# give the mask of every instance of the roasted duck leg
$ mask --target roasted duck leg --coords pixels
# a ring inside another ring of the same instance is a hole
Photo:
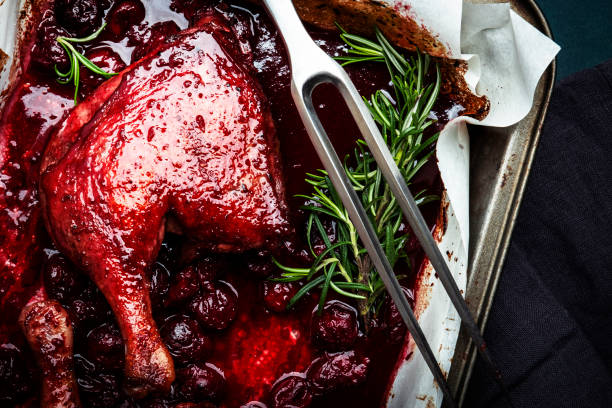
[[[166,222],[171,221],[173,231],[179,231],[214,251],[235,251],[276,246],[288,231],[287,212],[274,128],[261,91],[242,62],[248,60],[236,45],[230,30],[213,15],[208,15],[196,26],[179,34],[147,56],[104,84],[72,112],[48,145],[43,161],[40,189],[47,229],[59,249],[89,274],[104,294],[116,315],[126,346],[126,376],[131,393],[140,397],[154,389],[167,390],[174,378],[173,363],[160,338],[151,314],[146,271],[154,261],[164,235]]]
[[[35,355],[41,373],[42,385],[40,399],[40,406],[44,408],[75,408],[81,406],[73,365],[73,333],[68,314],[58,302],[47,299],[42,287],[23,309],[19,318],[19,322],[29,344]]]

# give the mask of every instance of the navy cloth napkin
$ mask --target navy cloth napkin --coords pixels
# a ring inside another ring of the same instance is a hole
[[[555,87],[540,141],[484,337],[496,361],[500,366],[516,407],[612,407],[612,61],[566,78]],[[469,387],[464,407],[506,407],[499,391],[483,365],[478,362]]]

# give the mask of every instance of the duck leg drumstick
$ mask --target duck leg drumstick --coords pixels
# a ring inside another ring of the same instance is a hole
[[[81,406],[73,365],[73,333],[68,314],[58,302],[48,299],[43,295],[35,298],[23,308],[19,318],[19,322],[30,346],[34,353],[41,372],[42,382],[40,407],[45,408],[75,408]]]

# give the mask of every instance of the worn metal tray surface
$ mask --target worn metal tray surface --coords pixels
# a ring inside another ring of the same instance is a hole
[[[535,92],[533,107],[527,116],[516,125],[506,128],[470,127],[471,148],[470,167],[471,174],[470,187],[470,248],[466,299],[480,327],[484,330],[492,303],[519,208],[549,102],[555,77],[555,62],[553,61],[540,80]],[[475,361],[476,351],[467,333],[462,329],[459,336],[449,377],[450,385],[458,400],[462,405]],[[519,14],[546,35],[551,36],[549,27],[541,11],[533,0],[511,0],[512,8]],[[490,0],[479,3],[491,3],[499,1]]]

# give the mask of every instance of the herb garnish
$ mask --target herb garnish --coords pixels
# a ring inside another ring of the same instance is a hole
[[[100,68],[74,48],[73,43],[85,43],[96,39],[105,27],[107,23],[104,23],[101,27],[89,36],[82,38],[71,38],[62,36],[58,36],[56,40],[64,49],[68,55],[70,62],[69,72],[63,73],[56,66],[54,67],[55,73],[59,76],[58,81],[63,84],[67,84],[73,82],[75,88],[74,93],[74,103],[77,104],[78,91],[80,78],[80,63],[91,71],[108,79],[109,78],[117,74],[118,73],[107,72]]]
[[[307,243],[315,260],[310,268],[291,268],[274,261],[283,272],[277,281],[286,282],[302,280],[308,281],[290,301],[288,307],[292,307],[301,297],[314,288],[321,288],[319,307],[321,311],[330,288],[342,296],[358,299],[359,311],[364,322],[368,322],[371,313],[376,313],[383,301],[384,285],[359,240],[355,229],[325,170],[318,170],[315,174],[308,173],[306,181],[313,186],[313,194],[301,196],[310,202],[302,208],[309,212],[306,229]],[[380,89],[368,99],[364,98],[374,119],[380,126],[382,135],[408,185],[433,153],[432,147],[438,137],[438,133],[428,137],[423,136],[425,129],[434,122],[428,117],[438,95],[440,87],[440,72],[437,66],[435,83],[426,84],[426,76],[429,70],[430,57],[417,51],[416,56],[407,59],[397,52],[380,31],[376,29],[376,42],[348,33],[342,29],[341,39],[350,47],[347,55],[335,58],[344,65],[367,61],[383,62],[387,65],[392,82],[395,99]],[[402,212],[363,140],[359,139],[353,157],[345,157],[345,170],[374,226],[391,265],[395,266],[401,258],[409,263],[405,247],[409,234],[400,230],[403,220]],[[415,195],[418,205],[437,200],[438,196],[428,195],[422,191]],[[336,238],[332,243],[324,227],[324,220],[334,221]],[[315,240],[325,243],[325,249],[319,253],[315,252],[313,244]]]

